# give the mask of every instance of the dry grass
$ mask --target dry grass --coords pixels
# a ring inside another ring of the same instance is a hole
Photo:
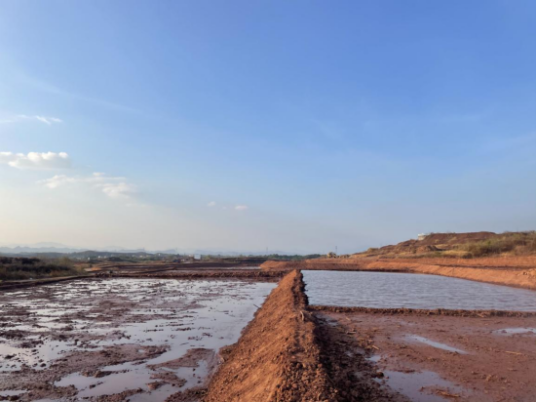
[[[0,257],[0,281],[5,280],[18,280],[33,279],[79,275],[80,272],[69,259],[63,258],[56,260],[45,260],[34,258]]]
[[[397,265],[410,266],[429,265],[467,267],[490,268],[536,268],[536,256],[532,255],[526,256],[515,256],[499,255],[499,256],[475,258],[455,258],[451,257],[445,258],[438,257],[434,258],[417,258],[419,259],[396,258],[390,259],[385,261],[381,260],[389,265],[393,264]]]

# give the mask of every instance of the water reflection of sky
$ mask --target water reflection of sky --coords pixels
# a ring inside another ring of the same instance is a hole
[[[536,292],[529,290],[433,275],[398,273],[371,272],[312,271],[303,271],[306,292],[312,305],[346,306],[351,307],[431,309],[442,308],[446,309],[489,310],[536,311]]]
[[[121,365],[100,368],[118,373],[101,378],[85,377],[79,373],[74,373],[61,379],[56,385],[60,386],[75,385],[80,391],[79,397],[104,395],[142,387],[146,393],[131,397],[132,402],[153,399],[163,400],[169,395],[178,391],[177,387],[166,385],[152,391],[147,390],[146,384],[155,380],[150,378],[156,372],[171,369],[161,368],[152,370],[146,366],[180,358],[191,348],[204,348],[217,351],[222,347],[237,341],[243,328],[253,317],[254,313],[276,284],[248,282],[236,280],[196,280],[118,279],[77,281],[3,294],[0,298],[0,308],[7,313],[0,318],[0,322],[6,329],[27,331],[36,336],[44,336],[43,344],[30,348],[22,347],[19,343],[0,337],[0,355],[19,353],[24,363],[36,369],[45,369],[54,360],[73,350],[99,350],[105,347],[124,344],[155,345],[167,345],[167,351],[143,364],[127,363]],[[195,385],[207,376],[207,363],[202,360],[196,368],[181,368],[171,371],[188,381],[180,390]],[[69,340],[57,340],[47,335],[53,330],[57,333],[68,326]],[[21,363],[0,366],[0,371],[19,370]],[[73,340],[78,334],[82,342],[75,344]],[[17,315],[24,310],[30,315]],[[39,366],[44,362],[46,367]]]

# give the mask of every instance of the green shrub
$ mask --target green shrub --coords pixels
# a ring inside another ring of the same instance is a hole
[[[36,258],[6,257],[0,257],[0,280],[22,280],[31,278],[35,279],[51,277],[56,277],[76,275],[80,274],[71,260],[65,257],[55,260],[44,260]]]

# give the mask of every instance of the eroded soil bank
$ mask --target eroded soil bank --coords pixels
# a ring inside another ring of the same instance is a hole
[[[225,361],[211,381],[205,402],[243,401],[261,401],[265,402],[280,401],[290,402],[295,401],[383,401],[405,402],[410,400],[400,395],[384,388],[375,380],[376,372],[374,365],[367,361],[364,354],[358,361],[352,359],[350,364],[346,344],[335,338],[324,323],[307,310],[308,304],[301,273],[297,271],[293,271],[283,278],[278,286],[266,300],[263,306],[256,314],[256,318],[249,324],[239,342],[225,354]]]
[[[255,311],[276,284],[266,282],[262,283],[232,279],[222,280],[122,279],[85,279],[0,293],[0,400],[5,398],[29,401],[44,399],[53,400],[143,401],[148,400],[165,400],[168,396],[179,392],[179,396],[198,397],[221,358],[217,353],[221,348],[237,341],[243,328],[253,317]]]
[[[327,373],[320,360],[320,350],[315,338],[315,324],[310,314],[306,311],[307,303],[300,272],[294,271],[283,278],[276,289],[272,292],[256,315],[255,319],[246,328],[240,340],[225,356],[225,361],[212,380],[205,401],[210,402],[239,401],[337,401],[337,392],[328,379]]]

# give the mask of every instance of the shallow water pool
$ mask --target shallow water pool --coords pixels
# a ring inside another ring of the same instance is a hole
[[[87,399],[96,400],[106,395],[115,395],[116,400],[125,400],[118,394],[134,390],[138,393],[127,396],[131,402],[162,401],[172,394],[203,384],[220,361],[218,351],[224,346],[235,343],[239,338],[242,330],[276,284],[232,279],[217,279],[203,280],[139,278],[117,278],[113,279],[88,279],[48,285],[0,294],[0,401],[7,392],[32,392],[40,396],[42,387],[32,388],[44,378],[58,390],[76,388],[76,400]],[[114,355],[107,363],[95,363],[100,353]],[[159,353],[141,358],[151,348],[160,347]],[[58,400],[64,400],[52,391],[46,391]]]
[[[303,273],[306,290],[311,305],[382,308],[446,309],[489,310],[536,311],[536,292],[534,291],[440,276],[419,274],[374,272],[308,271],[304,269]]]

